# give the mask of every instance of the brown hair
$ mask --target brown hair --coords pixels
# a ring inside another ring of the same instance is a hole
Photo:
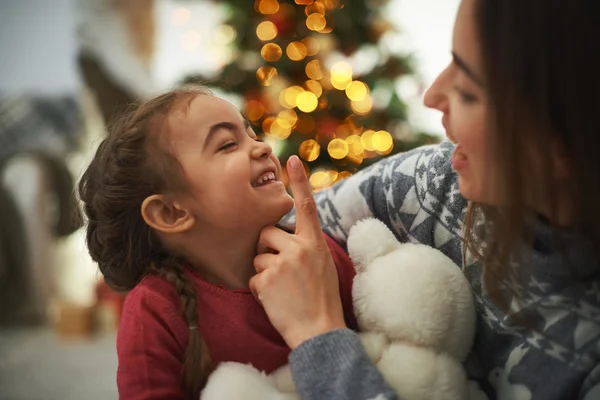
[[[150,195],[183,188],[179,163],[169,152],[164,150],[164,133],[167,128],[169,114],[197,96],[211,94],[205,88],[182,88],[165,94],[138,106],[116,122],[98,148],[90,164],[84,173],[79,184],[79,193],[88,222],[87,229],[87,245],[92,259],[97,262],[107,284],[117,290],[131,290],[148,274],[159,274],[174,286],[180,299],[183,312],[190,327],[189,337],[184,364],[184,378],[190,397],[197,398],[211,370],[211,363],[205,344],[198,331],[197,295],[195,287],[184,271],[185,261],[169,253],[155,233],[145,222],[141,214],[141,203]]]
[[[475,16],[483,68],[484,87],[488,95],[490,116],[488,129],[490,154],[498,167],[493,181],[505,206],[498,208],[476,204],[470,204],[466,220],[466,248],[484,261],[486,286],[495,287],[501,279],[510,273],[508,260],[520,239],[533,240],[529,222],[534,213],[527,206],[534,199],[549,199],[550,215],[557,215],[560,206],[569,205],[571,227],[590,240],[596,249],[600,248],[600,213],[597,208],[600,201],[600,132],[596,119],[597,95],[600,91],[600,76],[594,39],[599,33],[595,0],[554,1],[550,0],[474,0],[476,9]],[[555,157],[557,147],[565,161],[569,176],[557,186]],[[486,221],[485,238],[475,226],[482,219]]]

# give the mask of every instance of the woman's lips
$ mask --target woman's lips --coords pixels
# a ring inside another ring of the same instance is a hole
[[[461,146],[459,144],[455,149],[452,155],[452,159],[451,160],[453,168],[457,172],[466,168],[468,164],[468,160],[466,156],[461,150]]]

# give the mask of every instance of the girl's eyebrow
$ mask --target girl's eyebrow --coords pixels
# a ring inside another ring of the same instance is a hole
[[[482,81],[469,65],[454,52],[452,52],[453,61],[458,67],[461,70],[472,80],[477,84],[477,85],[482,86]]]
[[[227,130],[235,133],[236,129],[236,125],[230,122],[223,121],[225,122],[220,122],[213,125],[209,129],[209,131],[205,139],[203,144],[203,148],[206,148],[220,130]]]

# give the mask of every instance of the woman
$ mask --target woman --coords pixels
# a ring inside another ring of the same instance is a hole
[[[362,348],[355,333],[345,328],[341,315],[334,268],[319,234],[317,210],[325,231],[343,243],[352,224],[370,215],[385,221],[400,239],[420,242],[438,248],[461,265],[472,286],[478,314],[477,335],[466,371],[492,399],[600,399],[600,293],[598,282],[599,214],[600,130],[594,117],[600,85],[599,63],[592,55],[597,53],[600,23],[598,2],[591,0],[462,0],[457,16],[453,36],[453,60],[426,93],[425,104],[441,111],[450,142],[391,157],[316,196],[316,208],[301,170],[290,169],[297,208],[297,234],[292,236],[274,228],[264,229],[260,242],[277,253],[259,255],[254,262],[258,273],[250,284],[272,321],[293,351],[289,359],[297,385],[303,399],[396,399]]]

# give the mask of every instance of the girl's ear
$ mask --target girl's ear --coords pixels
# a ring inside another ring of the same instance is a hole
[[[193,227],[195,223],[195,217],[187,210],[175,203],[166,196],[159,194],[148,196],[143,202],[141,208],[141,213],[144,220],[150,227],[164,233],[179,233],[187,231]]]

